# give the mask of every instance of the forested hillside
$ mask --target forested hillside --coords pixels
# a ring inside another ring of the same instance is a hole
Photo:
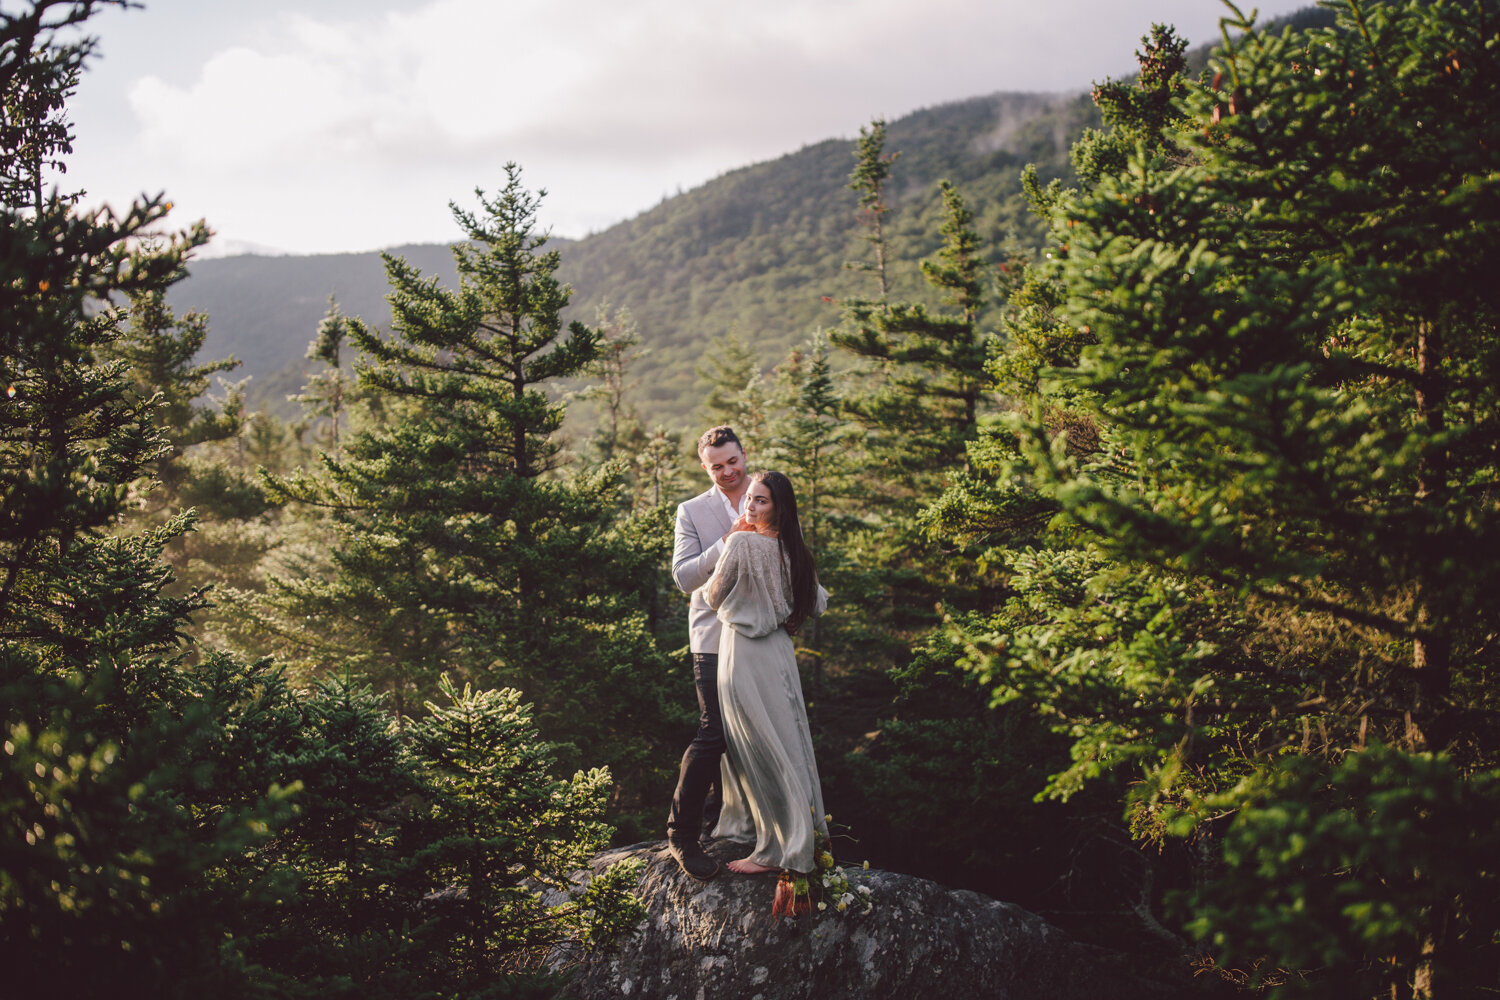
[[[179,312],[199,311],[211,319],[204,353],[216,357],[234,356],[242,366],[225,378],[234,381],[250,377],[246,390],[253,406],[264,406],[285,417],[296,413],[286,396],[301,391],[307,375],[316,368],[303,357],[332,296],[348,313],[367,316],[382,324],[388,323],[387,287],[378,254],[371,252],[304,257],[247,255],[195,260],[188,265],[188,277],[170,290],[167,301]],[[443,245],[413,245],[393,249],[416,265],[453,280],[451,249]]]
[[[696,407],[694,366],[709,341],[734,330],[750,344],[767,370],[815,329],[839,323],[839,300],[867,291],[868,279],[843,268],[844,261],[863,257],[855,193],[848,189],[852,143],[830,139],[772,162],[739,169],[566,249],[561,273],[576,287],[576,302],[587,314],[599,302],[629,309],[654,355],[642,359],[643,407],[674,424],[669,414],[691,414]],[[925,294],[916,261],[934,251],[942,210],[937,181],[950,178],[974,208],[976,231],[994,254],[1006,247],[1030,249],[1040,244],[1042,227],[1021,196],[1020,169],[1035,162],[1046,178],[1065,174],[1067,143],[1097,117],[1088,98],[1019,94],[998,94],[916,113],[887,125],[887,147],[901,154],[889,192],[893,293],[906,296]]]
[[[816,328],[839,322],[837,301],[862,287],[842,263],[860,254],[855,195],[847,187],[852,161],[849,141],[829,140],[768,162],[746,167],[664,201],[644,214],[579,241],[553,240],[550,246],[563,252],[559,275],[576,290],[567,316],[591,321],[599,305],[630,310],[651,353],[638,363],[643,387],[638,401],[672,425],[686,424],[695,407],[695,351],[732,329],[748,339],[766,370]],[[889,125],[890,147],[901,151],[899,179],[891,191],[895,287],[907,295],[921,292],[916,262],[935,248],[938,179],[951,178],[976,208],[978,228],[989,246],[1033,248],[1041,241],[1041,224],[1027,209],[1018,184],[1021,167],[1031,161],[1048,177],[1065,173],[1067,144],[1096,114],[1085,96],[999,94],[914,113]],[[204,353],[217,357],[234,354],[244,365],[234,377],[253,376],[247,390],[250,403],[290,416],[286,395],[299,392],[312,366],[302,357],[332,294],[343,311],[384,327],[389,319],[385,281],[378,255],[373,253],[290,257],[242,256],[195,261],[168,298],[177,311],[200,310],[212,318]],[[443,245],[393,247],[392,251],[427,273],[453,280],[452,256]]]
[[[637,363],[641,384],[633,398],[671,426],[687,425],[696,406],[695,351],[733,329],[753,345],[759,363],[767,371],[813,330],[838,323],[838,300],[864,290],[858,275],[844,270],[844,261],[861,256],[856,197],[848,188],[851,143],[831,138],[770,161],[737,169],[692,190],[668,198],[646,213],[575,241],[555,237],[551,246],[564,252],[559,274],[576,289],[567,316],[592,321],[599,306],[629,310],[650,353]],[[1040,246],[1045,226],[1028,208],[1020,187],[1020,168],[1033,163],[1044,180],[1069,175],[1068,148],[1085,127],[1098,126],[1098,110],[1085,94],[1000,93],[917,111],[888,123],[888,144],[901,158],[888,198],[892,281],[900,295],[923,295],[917,262],[935,248],[940,205],[936,185],[944,177],[957,185],[974,211],[976,229],[996,259],[1007,250],[1033,252]],[[188,279],[173,287],[168,299],[177,311],[200,310],[212,318],[204,352],[215,357],[233,355],[243,363],[234,378],[249,376],[248,402],[287,418],[296,414],[286,396],[299,392],[312,368],[302,356],[331,295],[345,312],[384,327],[389,318],[385,280],[376,252],[275,257],[249,255],[191,261]],[[407,245],[388,250],[447,282],[455,277],[450,253],[441,245]],[[1311,8],[1272,25],[1304,28],[1332,23],[1328,12]],[[1193,73],[1205,67],[1214,39],[1200,39],[1187,58]],[[503,164],[495,164],[496,178],[475,179],[479,187],[497,183]]]

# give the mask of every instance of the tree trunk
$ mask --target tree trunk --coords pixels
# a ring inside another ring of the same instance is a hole
[[[1451,640],[1448,633],[1448,615],[1434,591],[1431,570],[1419,569],[1416,584],[1415,618],[1412,664],[1416,681],[1411,739],[1418,749],[1441,751],[1447,741],[1441,710],[1448,694],[1451,665]],[[1446,448],[1430,443],[1444,431],[1443,405],[1446,393],[1441,381],[1441,335],[1431,322],[1422,319],[1417,325],[1417,374],[1415,399],[1419,426],[1429,435],[1429,447],[1424,448],[1418,464],[1417,501],[1419,505],[1441,504],[1446,487]]]

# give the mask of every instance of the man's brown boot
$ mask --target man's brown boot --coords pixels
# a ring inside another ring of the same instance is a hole
[[[684,844],[668,838],[668,851],[687,875],[699,881],[706,881],[716,876],[721,870],[720,862],[704,853],[698,843]]]

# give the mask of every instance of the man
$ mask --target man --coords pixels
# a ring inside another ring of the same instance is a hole
[[[716,825],[722,801],[720,762],[725,746],[717,688],[718,647],[721,625],[701,590],[712,575],[729,533],[744,520],[744,502],[749,481],[743,448],[732,428],[720,425],[705,432],[698,441],[698,456],[713,485],[709,490],[677,506],[672,567],[674,581],[681,590],[690,594],[690,644],[700,715],[698,731],[683,756],[668,823],[668,850],[687,874],[699,880],[708,880],[720,872],[720,863],[703,852],[702,841]]]

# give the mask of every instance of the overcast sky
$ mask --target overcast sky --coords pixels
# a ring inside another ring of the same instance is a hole
[[[852,138],[875,115],[893,119],[920,108],[1003,90],[1082,91],[1094,80],[1131,73],[1134,51],[1153,21],[1171,23],[1195,45],[1218,37],[1218,20],[1228,9],[1213,0],[497,0],[146,0],[146,9],[104,13],[89,23],[100,49],[71,107],[77,134],[67,187],[87,189],[89,204],[125,202],[141,191],[167,191],[178,224],[205,217],[222,244],[245,243],[297,253],[348,251],[456,238],[448,201],[473,206],[473,188],[498,189],[506,160],[521,163],[528,187],[548,189],[542,221],[560,235],[582,237],[734,168],[775,157],[829,137]],[[1309,6],[1310,0],[1266,0],[1257,7],[1264,19]]]

